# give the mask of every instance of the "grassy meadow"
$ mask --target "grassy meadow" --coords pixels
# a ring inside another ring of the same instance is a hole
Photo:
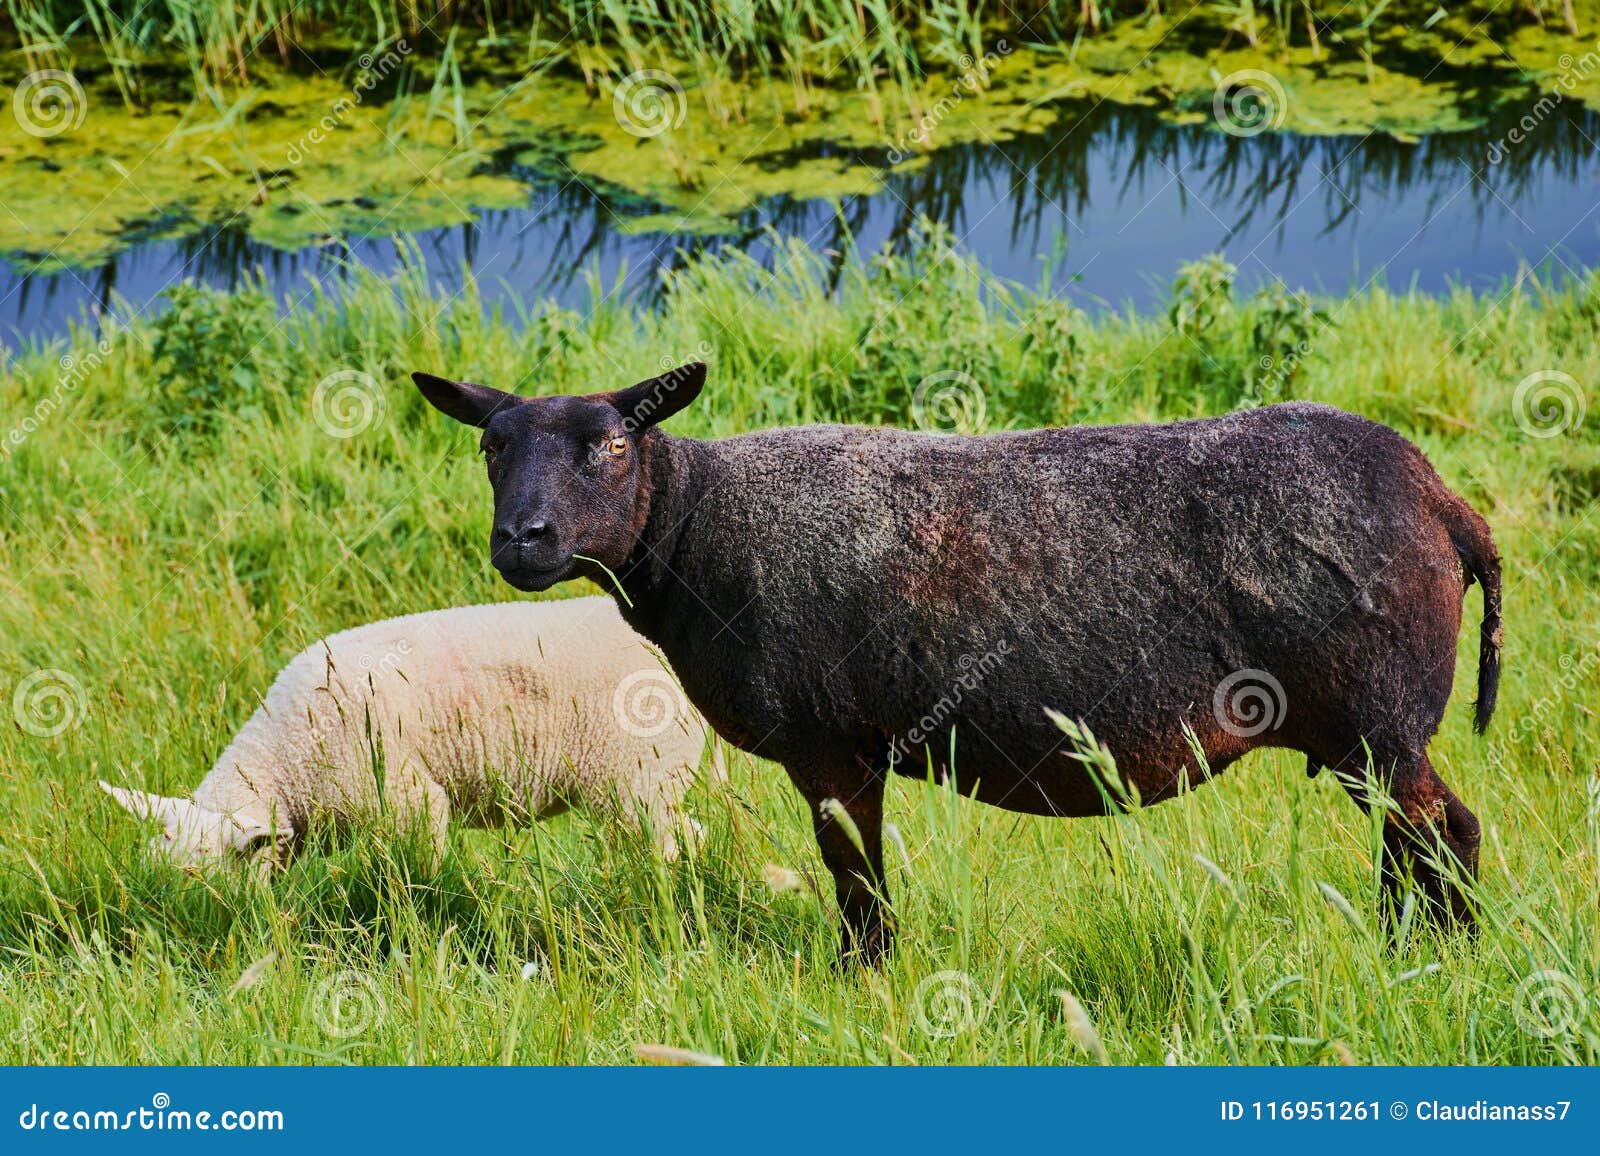
[[[1600,1058],[1600,750],[1594,707],[1600,696],[1600,276],[1435,297],[1378,289],[1316,302],[1283,291],[1236,298],[1219,261],[1179,270],[1166,315],[1089,317],[1064,302],[991,281],[933,230],[906,254],[850,264],[834,290],[821,258],[795,246],[770,274],[736,256],[688,266],[651,313],[596,295],[589,312],[534,305],[515,319],[434,293],[424,272],[312,294],[280,315],[265,295],[183,289],[157,318],[10,355],[0,370],[0,775],[0,1061],[11,1063],[617,1063],[654,1044],[739,1063],[1593,1063]],[[1431,752],[1441,772],[1484,821],[1481,935],[1452,942],[1413,924],[1393,950],[1376,933],[1375,831],[1329,775],[1308,781],[1298,755],[1258,753],[1194,796],[1110,820],[1047,821],[992,810],[907,779],[890,786],[889,886],[900,920],[898,952],[879,973],[835,970],[836,918],[803,805],[780,768],[736,755],[726,787],[701,784],[689,804],[710,835],[700,856],[671,866],[578,813],[523,831],[456,832],[440,866],[380,829],[260,882],[244,874],[185,874],[145,859],[145,831],[93,787],[98,776],[180,795],[199,781],[286,659],[326,632],[413,610],[518,597],[487,567],[488,491],[470,432],[427,410],[406,377],[420,367],[535,393],[610,389],[696,357],[713,365],[704,397],[672,423],[678,432],[715,437],[775,424],[839,420],[997,429],[1047,423],[1171,419],[1294,397],[1326,401],[1392,424],[1423,446],[1446,479],[1489,517],[1505,561],[1507,642],[1499,713],[1485,739],[1469,733],[1477,631],[1463,629],[1455,700]]]

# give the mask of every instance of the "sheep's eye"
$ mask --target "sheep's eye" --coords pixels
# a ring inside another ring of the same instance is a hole
[[[619,436],[612,439],[607,443],[607,451],[611,456],[618,457],[622,456],[627,452],[628,444],[628,438]]]
[[[486,464],[492,465],[496,457],[496,451],[493,447],[485,446],[481,448]]]

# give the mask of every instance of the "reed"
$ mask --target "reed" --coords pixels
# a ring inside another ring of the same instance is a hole
[[[1527,0],[1511,12],[1490,0],[1366,0],[1354,5],[1326,0],[1150,0],[921,0],[754,0],[736,5],[707,0],[465,0],[251,0],[5,0],[1,14],[31,67],[42,67],[88,49],[111,66],[130,103],[139,99],[140,66],[173,51],[181,52],[216,83],[248,84],[254,59],[267,52],[286,62],[338,44],[356,51],[403,35],[419,43],[447,44],[459,29],[463,44],[524,45],[530,67],[558,59],[583,73],[593,83],[667,61],[685,65],[703,79],[782,74],[794,84],[796,109],[807,107],[806,90],[816,84],[852,84],[874,101],[885,83],[909,90],[930,68],[982,57],[996,38],[1065,47],[1128,20],[1164,20],[1187,25],[1194,42],[1222,47],[1239,41],[1276,49],[1296,44],[1344,47],[1371,61],[1378,33],[1426,28],[1454,13],[1468,27],[1493,20],[1499,28],[1531,23],[1576,33],[1592,20],[1596,0]]]

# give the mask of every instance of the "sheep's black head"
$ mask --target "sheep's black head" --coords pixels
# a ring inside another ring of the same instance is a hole
[[[698,361],[618,391],[588,395],[527,398],[484,386],[414,372],[413,378],[424,397],[446,415],[483,430],[481,443],[494,496],[494,520],[490,543],[491,561],[507,582],[521,590],[537,592],[575,575],[604,580],[600,566],[618,571],[632,552],[648,511],[643,460],[649,430],[693,401],[704,384],[706,366]]]

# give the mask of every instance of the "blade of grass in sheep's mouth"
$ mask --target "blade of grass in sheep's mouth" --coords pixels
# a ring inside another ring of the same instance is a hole
[[[581,560],[591,562],[600,568],[611,581],[617,593],[628,607],[632,608],[632,603],[613,571],[602,562],[594,558],[576,553],[571,556],[575,560]]]

